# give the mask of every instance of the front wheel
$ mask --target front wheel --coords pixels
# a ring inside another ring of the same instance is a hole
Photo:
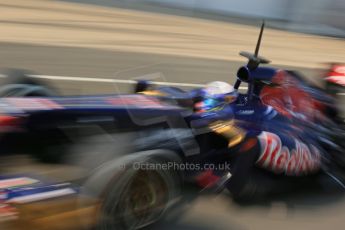
[[[140,170],[133,173],[122,186],[122,189],[114,188],[109,191],[108,195],[104,201],[101,210],[101,214],[100,229],[108,230],[109,229],[138,229],[148,225],[158,220],[163,214],[166,209],[169,202],[169,185],[166,180],[167,178],[159,172],[153,171],[144,171]]]
[[[115,161],[115,165],[111,165],[112,169],[107,169],[109,164],[98,169],[101,173],[94,174],[84,187],[86,192],[93,191],[95,195],[97,190],[101,190],[100,195],[101,201],[98,212],[98,220],[97,229],[102,230],[109,230],[113,229],[122,230],[132,230],[139,229],[154,223],[160,219],[163,215],[168,210],[179,201],[181,190],[182,177],[172,170],[164,170],[158,166],[178,159],[175,153],[165,150],[150,150],[129,155]],[[155,165],[156,168],[139,167],[139,165]],[[169,154],[174,155],[175,159],[171,158],[163,158]]]
[[[2,71],[3,77],[0,82],[0,97],[37,97],[56,96],[55,91],[51,87],[44,83],[36,79],[32,78],[32,74],[30,71],[18,69],[7,69]]]

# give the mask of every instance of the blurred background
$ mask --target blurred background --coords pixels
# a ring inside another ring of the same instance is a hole
[[[262,18],[266,20],[267,28],[264,33],[260,54],[270,59],[274,66],[300,71],[312,81],[319,83],[330,63],[345,62],[345,1],[339,0],[178,0],[0,0],[0,67],[13,67],[31,70],[64,95],[129,92],[132,87],[132,80],[141,77],[153,79],[163,82],[171,82],[182,87],[194,87],[216,80],[234,83],[236,70],[245,61],[237,53],[242,50],[253,51],[255,46]],[[271,202],[241,206],[233,203],[227,194],[204,196],[192,201],[184,208],[182,218],[175,219],[171,216],[151,228],[155,229],[187,229],[191,230],[226,229],[242,230],[247,229],[343,229],[345,216],[345,201],[342,197],[319,194],[310,192],[282,198]],[[36,173],[53,177],[66,179],[66,167],[44,167],[25,159],[7,159],[2,171],[26,173]],[[63,225],[40,226],[49,229],[54,226],[60,229],[67,229]]]
[[[279,28],[311,33],[343,37],[345,28],[342,24],[344,17],[343,13],[344,9],[344,3],[340,0],[304,0],[300,1],[296,0],[265,0],[257,1],[247,0],[243,1],[237,0],[219,0],[210,2],[205,0],[188,0],[184,1],[178,0],[125,0],[121,1],[105,0],[96,1],[88,0],[71,0],[73,2],[97,4],[107,6],[127,7],[128,8],[176,14],[187,16],[218,19],[227,21],[232,20],[237,17],[243,21],[254,19],[260,19],[264,18],[274,21],[273,25]]]

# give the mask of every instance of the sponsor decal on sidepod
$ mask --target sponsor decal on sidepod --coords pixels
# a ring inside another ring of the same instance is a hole
[[[288,175],[296,175],[294,176],[302,175],[317,171],[321,165],[321,155],[319,151],[315,146],[311,145],[309,147],[298,139],[294,139],[295,145],[290,149],[282,144],[280,137],[273,133],[268,132],[264,132],[258,136],[261,146],[261,153],[259,158],[256,163],[260,167],[267,169],[275,173],[279,174],[284,173]]]

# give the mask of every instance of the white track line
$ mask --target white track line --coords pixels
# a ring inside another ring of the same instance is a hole
[[[64,76],[60,76],[42,75],[30,75],[30,77],[43,79],[54,80],[71,81],[92,82],[110,83],[131,84],[136,84],[137,82],[138,81],[134,80],[116,79],[102,78],[80,77]],[[157,85],[169,86],[173,86],[192,87],[203,87],[206,85],[204,84],[183,83],[170,82],[152,81],[149,81]],[[247,87],[239,87],[240,90],[246,90],[249,88]],[[337,93],[337,95],[341,96],[345,96],[345,93]],[[5,77],[2,75],[0,75],[0,77]]]
[[[71,81],[92,82],[110,83],[131,84],[136,84],[137,82],[138,81],[134,80],[116,79],[102,78],[80,77],[64,76],[60,76],[42,75],[31,75],[31,77],[36,78],[52,80]],[[206,85],[204,84],[183,83],[170,82],[152,81],[151,80],[152,83],[157,85],[172,86],[193,87],[203,87]],[[245,90],[248,88],[246,87],[240,87],[240,90]]]

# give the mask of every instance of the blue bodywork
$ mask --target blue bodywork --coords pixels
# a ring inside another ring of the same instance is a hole
[[[140,94],[118,95],[50,97],[42,98],[35,97],[29,98],[0,98],[0,133],[26,133],[30,135],[40,133],[41,140],[53,137],[50,131],[62,125],[105,124],[106,129],[110,124],[115,126],[115,132],[143,130],[150,142],[144,144],[141,150],[152,149],[163,146],[179,152],[188,161],[188,156],[184,156],[182,150],[177,150],[177,145],[184,141],[171,142],[169,141],[177,137],[166,135],[165,129],[191,130],[189,139],[196,139],[199,145],[199,154],[193,156],[191,161],[207,163],[220,160],[214,158],[220,153],[224,153],[222,157],[226,162],[229,155],[251,150],[246,149],[254,138],[256,141],[254,146],[256,158],[254,163],[259,167],[277,174],[296,176],[315,173],[321,169],[323,164],[323,159],[328,158],[327,151],[320,140],[330,138],[323,133],[319,126],[302,119],[285,117],[276,111],[272,106],[262,103],[259,97],[262,85],[269,84],[277,73],[276,69],[260,67],[251,72],[251,80],[248,92],[238,96],[236,100],[222,106],[216,110],[197,113],[193,110],[193,103],[203,98],[203,89],[197,89],[186,92],[180,89],[172,87],[163,87],[155,89],[162,95],[156,96],[149,96]],[[228,142],[234,137],[225,137],[209,129],[212,123],[234,121],[229,129],[241,130],[242,140],[233,146],[228,146]],[[24,188],[7,190],[8,199],[23,196],[27,193],[38,193],[60,189],[59,185],[43,185],[28,189]],[[328,97],[301,80],[304,87],[323,100]],[[9,125],[4,117],[12,117],[19,120]],[[161,133],[160,137],[150,138],[151,133]],[[171,127],[171,121],[182,120],[186,122],[175,122]],[[197,131],[207,129],[206,133]],[[156,129],[160,132],[151,131]]]

